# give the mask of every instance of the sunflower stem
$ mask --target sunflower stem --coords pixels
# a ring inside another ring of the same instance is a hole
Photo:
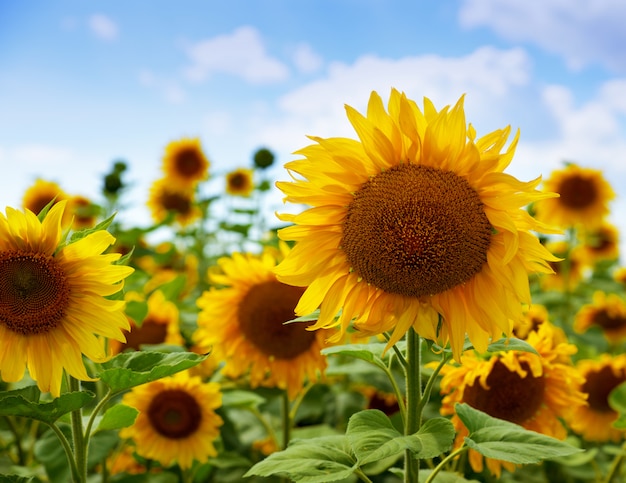
[[[407,413],[405,423],[405,435],[410,435],[415,433],[420,429],[421,423],[421,413],[419,409],[421,405],[422,396],[421,385],[421,337],[412,327],[407,333],[407,341],[406,358],[407,362],[406,377],[406,403]],[[417,483],[419,480],[419,461],[408,448],[405,452],[405,458],[404,479],[405,483]]]
[[[76,483],[85,483],[87,478],[87,464],[85,438],[83,431],[82,412],[82,408],[80,408],[71,412],[71,420],[72,434],[74,449],[74,454],[76,469],[77,471],[74,478]],[[76,392],[80,391],[80,382],[75,378],[69,375],[69,386],[70,392]]]
[[[470,449],[466,446],[463,446],[450,453],[447,457],[446,457],[435,467],[426,480],[425,483],[432,483],[439,472],[451,461],[458,456],[464,453]]]
[[[72,478],[75,483],[81,482],[81,483],[85,480],[81,480],[76,462],[74,458],[74,454],[70,443],[61,430],[57,425],[53,423],[52,424],[44,423],[48,425],[57,436],[64,450],[69,465]]]
[[[291,436],[291,432],[292,420],[290,410],[290,402],[287,391],[283,390],[281,395],[282,411],[282,431],[283,441],[282,448],[286,449],[289,443]]]

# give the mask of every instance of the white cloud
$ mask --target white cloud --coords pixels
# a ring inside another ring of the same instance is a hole
[[[109,17],[103,14],[92,14],[88,20],[88,25],[93,34],[100,39],[107,41],[112,41],[117,39],[119,35],[119,30],[117,24]]]
[[[185,102],[187,95],[185,91],[177,81],[160,78],[151,71],[145,69],[139,72],[138,79],[140,84],[146,87],[153,89],[158,92],[160,96],[164,98],[168,103],[177,105]]]
[[[538,2],[523,0],[464,0],[459,13],[460,23],[466,27],[478,27],[485,26],[492,29],[499,35],[508,40],[531,42],[550,52],[563,56],[570,67],[576,69],[592,63],[599,63],[618,71],[626,72],[626,52],[623,47],[626,42],[626,2],[621,0],[545,0]]]
[[[289,70],[286,65],[267,53],[263,40],[255,28],[248,26],[238,28],[230,34],[219,36],[185,46],[185,51],[191,63],[185,70],[185,75],[189,80],[198,82],[203,81],[216,73],[224,73],[240,77],[253,84],[270,83],[283,81],[289,77]]]
[[[305,73],[312,73],[317,71],[323,66],[323,60],[321,56],[314,51],[310,45],[306,44],[299,44],[295,49],[293,53],[293,60],[294,64],[299,71]]]

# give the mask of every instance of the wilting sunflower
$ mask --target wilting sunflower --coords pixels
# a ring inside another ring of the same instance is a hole
[[[163,178],[153,182],[150,188],[149,198],[147,204],[151,212],[153,220],[157,223],[165,221],[171,212],[174,216],[174,220],[182,226],[186,226],[201,218],[201,211],[195,201],[195,191],[191,188],[179,188],[171,184],[169,179]]]
[[[582,249],[587,261],[590,265],[603,260],[617,260],[619,257],[619,231],[617,227],[612,224],[605,221],[602,225],[595,229],[585,231],[582,238]]]
[[[137,409],[139,413],[133,425],[120,431],[120,437],[134,440],[137,454],[145,458],[157,460],[164,466],[169,466],[176,462],[183,469],[190,468],[195,460],[201,463],[207,461],[208,457],[218,455],[213,443],[219,435],[219,428],[223,423],[221,417],[214,412],[223,403],[219,384],[213,382],[205,383],[197,376],[191,376],[184,371],[171,376],[136,387],[130,392],[124,395],[122,402]]]
[[[461,364],[444,366],[441,383],[442,405],[440,409],[442,415],[452,415],[452,422],[457,430],[456,447],[461,446],[469,431],[454,413],[455,403],[465,403],[494,417],[515,423],[528,429],[563,440],[567,434],[566,428],[560,420],[573,409],[585,405],[585,396],[581,391],[573,387],[573,383],[582,383],[583,379],[571,364],[570,356],[578,350],[574,345],[557,341],[551,325],[544,322],[536,331],[529,332],[527,342],[536,349],[539,355],[528,352],[509,351],[496,354],[485,360],[473,352],[466,352],[461,358]],[[499,477],[503,467],[510,471],[515,470],[515,465],[500,460],[486,459],[486,464],[491,473]],[[474,471],[479,472],[483,471],[483,455],[470,449],[469,460]]]
[[[165,176],[172,185],[183,189],[194,188],[198,182],[208,179],[208,171],[210,164],[202,148],[199,138],[183,138],[172,142],[166,145],[162,168]]]
[[[522,318],[521,302],[530,303],[528,272],[552,272],[547,262],[557,260],[539,242],[531,230],[546,231],[546,227],[535,221],[522,206],[550,195],[535,190],[540,181],[522,182],[503,172],[512,159],[518,137],[501,153],[511,131],[508,127],[477,139],[473,126],[466,126],[462,97],[453,108],[437,111],[429,99],[425,99],[424,112],[403,94],[392,89],[387,112],[375,91],[370,98],[366,117],[347,106],[348,116],[361,141],[344,138],[311,138],[317,143],[298,151],[305,158],[285,164],[295,181],[276,183],[286,196],[285,201],[313,206],[300,214],[279,214],[279,219],[295,224],[279,231],[280,238],[298,243],[276,270],[279,281],[307,288],[296,309],[298,315],[310,314],[320,306],[319,320],[311,329],[340,325],[343,333],[353,318],[355,327],[365,334],[375,334],[393,330],[389,345],[399,340],[412,327],[425,338],[451,343],[456,359],[460,356],[466,332],[479,350],[485,350],[490,338],[497,339],[510,332],[508,320]]]
[[[0,212],[0,373],[5,382],[14,382],[22,379],[26,367],[41,390],[59,397],[63,371],[80,380],[92,380],[87,373],[82,358],[82,354],[94,361],[104,361],[108,356],[105,347],[106,338],[124,341],[123,330],[130,327],[123,311],[125,302],[104,298],[121,290],[125,278],[132,273],[133,268],[113,264],[120,258],[120,254],[102,254],[116,239],[102,229],[66,245],[62,235],[61,221],[67,202],[61,201],[53,206],[41,222],[29,209],[23,212],[7,207],[5,215]]]
[[[602,331],[609,343],[615,344],[626,339],[626,302],[623,298],[616,294],[607,294],[601,291],[594,292],[592,303],[582,306],[576,315],[574,323],[574,329],[578,332],[584,332],[594,326],[599,327]]]
[[[621,354],[617,356],[611,356],[605,353],[596,360],[588,359],[578,361],[576,367],[585,380],[577,383],[577,389],[588,395],[588,405],[576,408],[566,419],[571,429],[582,436],[585,440],[593,442],[603,442],[610,441],[617,442],[623,440],[626,434],[623,430],[619,430],[612,427],[613,422],[617,420],[619,414],[610,407],[608,400],[611,391],[622,383],[626,382],[626,354]]]
[[[608,204],[615,196],[613,189],[603,176],[600,170],[582,167],[572,162],[561,169],[553,171],[543,185],[545,191],[558,193],[560,197],[541,200],[535,204],[535,216],[540,220],[550,224],[564,228],[577,227],[588,229],[600,226],[605,217],[609,212]]]
[[[212,357],[226,362],[222,374],[234,378],[249,374],[250,386],[278,387],[287,391],[290,398],[294,398],[302,388],[306,380],[316,381],[326,368],[326,358],[319,353],[326,345],[327,331],[308,332],[305,323],[284,323],[295,318],[294,309],[304,289],[279,282],[272,271],[276,264],[276,260],[269,250],[260,255],[234,253],[232,257],[221,258],[218,263],[222,273],[210,273],[211,282],[224,287],[205,291],[197,302],[201,310],[198,317],[198,329],[194,338],[198,343],[212,348]]]
[[[111,341],[111,349],[113,353],[118,353],[128,349],[140,350],[142,345],[167,344],[179,346],[184,346],[184,340],[180,332],[179,321],[179,311],[176,305],[172,302],[166,299],[162,291],[158,290],[150,295],[147,301],[147,307],[148,311],[142,322],[138,324],[131,320],[129,331],[124,331],[126,342],[115,341]]]
[[[38,178],[24,193],[22,204],[23,208],[31,211],[35,214],[39,214],[44,207],[52,201],[57,202],[70,199],[70,196],[62,189],[58,183]],[[70,209],[65,209],[62,222],[65,227],[70,223],[72,217],[72,213]]]
[[[251,169],[240,168],[226,174],[226,192],[231,195],[247,197],[251,194],[254,188],[254,184],[253,177],[254,171]]]

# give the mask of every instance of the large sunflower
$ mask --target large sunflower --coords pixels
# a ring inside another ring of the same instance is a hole
[[[577,389],[588,395],[588,406],[578,407],[567,417],[567,421],[572,430],[579,434],[586,440],[594,442],[604,442],[609,441],[618,442],[624,439],[626,432],[612,427],[612,424],[618,419],[618,413],[610,407],[608,400],[612,390],[626,381],[626,354],[611,356],[607,354],[601,354],[597,360],[587,359],[578,361],[576,367],[585,380],[577,383]]]
[[[199,138],[183,138],[166,145],[162,168],[165,175],[169,182],[179,188],[187,189],[195,187],[198,182],[208,179],[208,171],[210,164],[202,148]]]
[[[120,254],[101,254],[116,240],[107,231],[99,230],[66,245],[62,236],[61,221],[67,201],[61,201],[52,207],[42,222],[30,211],[22,212],[9,207],[5,215],[0,212],[0,370],[3,381],[11,382],[20,381],[26,368],[41,390],[59,397],[63,370],[79,380],[90,380],[83,363],[82,354],[95,361],[104,361],[108,355],[105,349],[105,337],[124,341],[123,330],[130,328],[123,310],[125,302],[104,298],[122,289],[124,279],[134,270],[130,267],[112,264],[120,258]]]
[[[531,230],[547,231],[521,208],[535,200],[550,196],[535,189],[540,179],[525,183],[503,172],[512,159],[517,139],[501,154],[511,129],[498,130],[477,140],[474,128],[466,125],[462,97],[452,109],[437,111],[429,99],[425,99],[424,112],[403,94],[392,89],[387,113],[377,92],[371,94],[366,117],[347,106],[348,116],[361,141],[344,138],[311,138],[317,143],[298,151],[305,158],[285,164],[295,181],[276,183],[286,195],[286,201],[313,206],[300,214],[279,214],[279,219],[295,224],[279,231],[280,238],[298,242],[288,257],[275,269],[280,282],[307,288],[296,309],[299,316],[321,309],[318,321],[311,329],[340,325],[343,333],[353,318],[355,327],[367,335],[393,330],[389,345],[397,341],[412,327],[425,338],[450,342],[456,358],[460,356],[466,332],[479,350],[484,351],[490,339],[510,333],[509,320],[522,318],[522,302],[530,303],[528,272],[552,272],[547,262],[557,260],[539,242]]]
[[[574,163],[566,165],[563,169],[553,171],[549,178],[545,180],[543,187],[547,192],[557,192],[560,197],[541,200],[535,204],[535,216],[541,221],[564,228],[575,227],[581,227],[588,229],[600,226],[609,211],[608,203],[615,197],[614,191],[602,174],[601,170],[581,167]]]
[[[184,371],[175,375],[136,387],[123,397],[123,403],[140,411],[133,425],[120,431],[120,437],[132,439],[136,446],[136,453],[143,457],[156,460],[166,467],[176,462],[183,469],[191,468],[194,460],[205,463],[209,457],[217,455],[213,442],[219,435],[219,428],[224,422],[214,411],[222,405],[222,399],[219,384],[212,382],[206,383],[196,376],[191,376]]]
[[[496,354],[485,360],[472,352],[467,352],[462,356],[460,365],[448,365],[443,368],[444,376],[441,381],[441,392],[444,396],[440,410],[443,415],[454,414],[454,405],[463,402],[494,417],[512,422],[531,430],[561,439],[566,438],[567,430],[560,420],[572,410],[585,404],[585,397],[580,390],[573,387],[573,383],[580,383],[584,380],[571,364],[571,355],[577,351],[574,345],[562,342],[549,323],[543,322],[538,329],[528,334],[527,342],[536,349],[539,355],[528,352],[509,351]],[[499,478],[502,466],[513,472],[515,465],[498,460],[487,459],[486,464],[490,471]],[[460,446],[469,432],[457,415],[452,415],[452,422],[457,430],[456,447]],[[483,456],[470,449],[469,461],[475,472],[483,471]]]
[[[249,373],[250,385],[254,387],[258,386],[277,387],[287,390],[289,397],[294,398],[307,379],[311,381],[317,380],[326,367],[326,358],[319,353],[325,345],[326,331],[308,332],[304,323],[284,323],[295,318],[294,309],[304,289],[284,284],[278,281],[272,271],[276,264],[276,258],[267,250],[261,256],[235,253],[230,257],[221,258],[218,263],[222,273],[210,273],[211,282],[222,286],[203,293],[198,302],[200,310],[195,340],[202,345],[212,347],[212,357],[226,362],[222,372],[229,377],[238,377]]]

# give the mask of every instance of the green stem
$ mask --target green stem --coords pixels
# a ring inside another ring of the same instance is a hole
[[[4,416],[3,418],[6,422],[13,436],[17,451],[18,455],[18,462],[13,462],[23,467],[26,463],[26,459],[22,444],[20,432],[17,427],[13,418],[9,416]]]
[[[282,431],[283,441],[282,448],[286,449],[288,445],[291,438],[291,432],[292,420],[290,412],[290,402],[287,391],[283,391],[281,396],[282,412]]]
[[[56,424],[47,424],[55,433],[60,441],[66,455],[72,476],[73,482],[81,482],[78,469],[71,446],[69,442],[63,433],[60,429]]]
[[[626,442],[622,446],[620,453],[616,455],[611,465],[609,472],[604,480],[604,483],[611,483],[617,474],[623,462],[626,457]]]
[[[448,362],[450,355],[449,353],[443,353],[442,359],[438,365],[430,376],[425,386],[423,395],[420,402],[418,406],[418,418],[423,414],[423,410],[425,406],[428,402],[435,382],[439,373],[444,366]]]
[[[467,446],[462,446],[464,447],[459,448],[451,453],[445,458],[435,467],[426,480],[425,483],[432,483],[439,472],[452,460],[469,449]]]
[[[405,423],[405,435],[410,435],[416,433],[419,429],[421,425],[421,416],[419,409],[422,400],[421,383],[421,363],[420,359],[421,345],[421,337],[412,327],[407,333],[407,348],[406,357],[408,365],[406,371],[406,399],[407,415]],[[405,464],[404,479],[405,483],[418,483],[419,479],[419,461],[408,448],[405,452]]]
[[[80,408],[71,412],[71,420],[72,434],[74,446],[74,455],[77,472],[74,479],[76,483],[85,483],[87,475],[87,464],[85,439],[83,431],[82,414],[82,408]],[[71,376],[69,376],[69,388],[71,392],[76,392],[80,391],[80,384],[78,380]]]
[[[404,396],[401,391],[398,385],[390,368],[386,368],[385,372],[391,384],[397,399],[398,404],[401,417],[403,424],[407,423],[406,422],[406,407],[404,399]]]
[[[367,476],[361,469],[357,468],[354,472],[354,473],[358,478],[364,482],[368,483],[372,483],[372,479],[371,481]]]
[[[408,363],[406,359],[402,353],[395,344],[392,347],[402,367],[406,370]],[[386,332],[382,334],[389,343],[391,336]]]

